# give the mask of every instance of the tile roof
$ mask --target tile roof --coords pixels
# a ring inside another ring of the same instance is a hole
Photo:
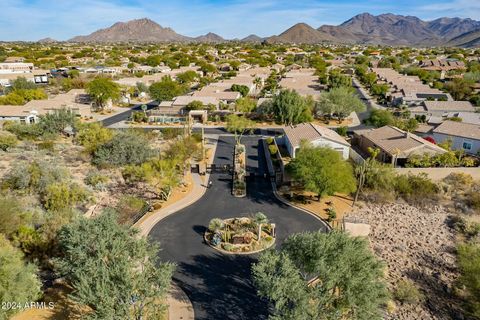
[[[472,112],[476,110],[475,109],[472,104],[468,101],[424,101],[423,103],[427,111],[468,111]]]
[[[294,126],[287,126],[283,128],[285,134],[293,147],[297,147],[300,146],[302,140],[306,140],[311,142],[322,138],[344,145],[349,146],[349,143],[341,136],[336,132],[332,130],[325,127],[320,126],[309,123],[304,123]]]
[[[460,122],[450,121],[445,121],[435,129],[434,128],[433,133],[443,134],[451,136],[455,136],[477,140],[480,140],[480,125]]]
[[[389,154],[408,153],[414,149],[425,147],[438,152],[444,152],[443,149],[428,141],[416,135],[392,126],[386,126],[375,129],[365,130],[356,133],[364,137]]]

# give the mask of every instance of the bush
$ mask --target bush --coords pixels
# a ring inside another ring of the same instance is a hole
[[[94,171],[90,171],[85,178],[85,183],[88,185],[92,186],[95,190],[100,190],[104,189],[109,180],[108,176],[103,175],[99,172],[95,170]]]
[[[55,144],[54,141],[50,140],[46,140],[48,141],[43,141],[38,144],[38,147],[40,150],[44,150],[53,151],[54,149]]]
[[[334,208],[332,207],[331,207],[327,209],[328,219],[329,222],[333,221],[337,218],[337,214]]]
[[[9,149],[17,145],[18,143],[18,141],[15,135],[8,132],[0,132],[0,150],[5,151],[5,153]]]
[[[272,137],[267,137],[266,140],[267,144],[269,145],[273,144],[274,140],[274,138]]]
[[[417,175],[410,175],[399,175],[395,177],[394,185],[396,193],[400,196],[406,200],[415,200],[420,199],[433,198],[439,191],[438,186],[430,180],[427,176],[423,174]]]
[[[48,113],[44,115],[40,116],[40,120],[38,124],[43,135],[45,133],[50,133],[54,134],[63,132],[64,129],[69,126],[75,129],[76,123],[76,116],[71,110],[64,108],[65,109],[56,110],[52,113]]]
[[[6,175],[2,182],[3,187],[13,190],[35,191],[39,193],[43,193],[48,185],[57,182],[63,181],[69,177],[68,171],[64,168],[51,163],[44,162],[32,161],[31,163],[23,162],[16,164]]]
[[[402,280],[398,282],[394,292],[394,295],[395,299],[403,303],[411,304],[415,304],[419,302],[423,297],[419,290],[411,280]]]
[[[269,151],[272,156],[277,154],[278,150],[278,147],[276,145],[272,144],[273,145],[269,145]]]
[[[214,218],[210,220],[208,228],[210,231],[215,232],[220,229],[223,228],[224,224],[223,220],[222,220],[218,218]]]
[[[336,129],[336,130],[339,135],[346,137],[347,135],[348,127],[346,126],[341,126]]]
[[[98,148],[93,154],[93,164],[100,166],[119,166],[129,164],[142,164],[154,155],[149,143],[145,137],[132,131],[127,131],[125,132],[121,132],[115,135],[111,140],[100,146]]]
[[[148,120],[148,116],[142,111],[137,111],[132,113],[132,119],[133,121],[138,123],[147,122]]]
[[[39,137],[43,134],[43,132],[41,128],[38,124],[27,124],[18,122],[8,121],[4,123],[3,128],[8,131],[12,133],[20,139],[24,139],[33,140]]]
[[[470,313],[473,317],[480,318],[480,283],[478,279],[480,279],[480,245],[477,243],[470,243],[466,244],[463,244],[458,247],[458,264],[461,274],[459,281],[465,288],[465,297],[467,301],[469,314]]]
[[[42,198],[44,206],[47,210],[52,211],[57,211],[69,208],[78,204],[86,201],[89,196],[87,191],[78,185],[74,183],[70,185],[64,182],[50,184],[46,187],[45,192]]]
[[[475,191],[469,191],[466,195],[466,201],[468,206],[476,210],[480,210],[480,193]]]
[[[94,153],[100,145],[104,144],[111,140],[113,136],[113,132],[109,129],[105,128],[99,123],[88,123],[79,125],[78,131],[75,137],[75,142],[85,147],[85,151],[90,154]]]

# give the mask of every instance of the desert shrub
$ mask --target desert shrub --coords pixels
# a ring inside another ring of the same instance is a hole
[[[99,171],[95,170],[92,170],[94,171],[89,171],[89,172],[85,178],[85,183],[88,185],[92,186],[95,190],[100,190],[104,189],[109,180],[108,176],[102,175]]]
[[[18,143],[18,141],[15,135],[9,132],[0,131],[0,150],[5,151],[5,153],[9,149],[16,146]]]
[[[50,140],[46,140],[41,142],[37,145],[40,151],[41,150],[54,151],[55,144],[54,141]]]
[[[75,142],[85,147],[85,151],[90,154],[94,153],[98,148],[99,146],[104,144],[111,140],[113,136],[112,130],[105,128],[99,123],[88,123],[79,125],[78,131],[75,137]]]
[[[139,123],[146,122],[148,121],[148,117],[145,113],[145,112],[142,111],[132,112],[132,120],[135,122]]]
[[[336,219],[337,218],[337,214],[334,208],[331,207],[327,209],[328,221],[330,222]]]
[[[400,175],[396,176],[394,183],[395,190],[397,194],[406,200],[415,200],[420,199],[431,198],[435,196],[439,191],[438,186],[430,180],[427,176],[423,174],[417,175]]]
[[[474,191],[472,190],[468,192],[467,193],[465,197],[467,205],[472,208],[476,210],[480,210],[480,194],[478,191]]]
[[[176,138],[183,133],[181,128],[163,128],[162,130],[161,128],[162,137],[166,140],[170,140]]]
[[[229,243],[222,243],[222,248],[227,251],[233,251],[235,248],[235,246]]]
[[[40,116],[40,120],[38,124],[43,134],[44,133],[50,133],[54,134],[57,133],[61,133],[66,127],[70,126],[75,129],[76,123],[76,117],[75,113],[68,109],[62,109],[56,110],[53,112],[51,112],[44,115]]]
[[[446,177],[442,180],[446,183],[456,189],[464,189],[471,186],[473,182],[473,178],[471,175],[462,173],[451,173]]]
[[[272,144],[271,146],[270,144],[268,148],[271,155],[276,155],[278,151],[278,147],[276,145]]]
[[[53,183],[47,186],[43,195],[42,200],[44,206],[47,210],[52,211],[57,211],[71,207],[84,202],[88,199],[89,195],[87,191],[75,183],[69,184],[65,182],[56,182],[58,183]]]
[[[418,303],[423,297],[419,290],[411,280],[402,280],[398,282],[394,291],[394,295],[395,299],[401,302],[401,303],[414,304]]]
[[[458,247],[458,263],[461,274],[459,280],[460,284],[464,286],[464,295],[467,302],[468,312],[475,318],[480,318],[480,245],[477,243],[469,243],[467,244],[463,244]]]
[[[138,214],[147,204],[145,200],[142,199],[135,196],[130,195],[126,195],[121,197],[115,208],[118,213],[117,220],[119,223],[124,224],[130,222],[134,216]]]
[[[65,168],[60,167],[55,164],[41,161],[32,161],[31,163],[23,162],[16,164],[5,176],[2,182],[2,186],[7,189],[25,191],[34,191],[41,193],[45,190],[46,186],[56,182],[65,181],[69,176],[68,172]]]
[[[14,233],[22,226],[26,225],[30,225],[32,221],[32,216],[25,211],[19,199],[15,197],[7,195],[0,195],[0,234],[4,234],[7,238],[11,238]]]
[[[273,137],[269,137],[265,139],[267,140],[266,141],[268,145],[269,145],[273,144],[274,140],[274,138]]]
[[[100,166],[119,166],[129,164],[140,164],[146,161],[154,155],[154,153],[150,146],[149,141],[143,136],[132,131],[125,131],[117,134],[109,141],[99,147],[93,154],[93,164]]]
[[[43,132],[41,128],[38,124],[28,124],[17,122],[12,121],[8,121],[4,123],[3,128],[4,129],[14,134],[18,138],[22,140],[34,140],[41,136]]]

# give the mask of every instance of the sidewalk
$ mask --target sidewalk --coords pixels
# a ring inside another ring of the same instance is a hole
[[[173,284],[169,292],[167,300],[168,307],[168,320],[194,320],[194,311],[191,302],[185,292],[175,284]]]

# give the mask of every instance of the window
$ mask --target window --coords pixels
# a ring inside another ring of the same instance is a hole
[[[462,148],[465,150],[471,150],[472,148],[472,142],[468,140],[464,140],[463,143]]]

